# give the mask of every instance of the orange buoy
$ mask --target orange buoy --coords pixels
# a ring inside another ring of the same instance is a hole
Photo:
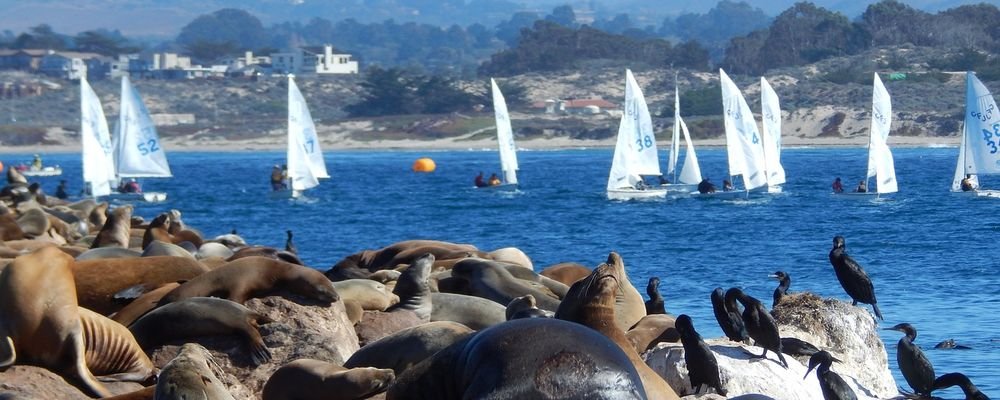
[[[0,162],[0,172],[2,172],[4,167],[2,162]]]
[[[433,172],[436,168],[436,163],[430,158],[424,157],[416,160],[413,165],[412,168],[414,172]]]

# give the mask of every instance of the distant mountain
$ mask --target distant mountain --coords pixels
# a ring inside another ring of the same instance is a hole
[[[492,27],[519,11],[534,11],[544,15],[557,6],[569,4],[582,16],[607,19],[620,14],[629,14],[637,26],[660,26],[664,19],[686,13],[705,13],[717,2],[698,0],[672,0],[665,2],[651,2],[647,0],[434,0],[193,0],[0,0],[0,28],[16,34],[43,23],[51,25],[56,31],[73,34],[82,31],[100,28],[115,29],[130,37],[173,37],[185,25],[198,16],[224,8],[242,8],[254,14],[266,25],[292,21],[305,22],[316,17],[335,21],[350,18],[363,22],[378,22],[390,19],[400,22],[409,21],[447,26],[454,24],[465,26],[477,23]],[[843,13],[853,19],[875,0],[816,0],[817,5]],[[1000,6],[1000,0],[906,0],[907,4],[926,11],[937,11],[961,5],[984,2]],[[748,3],[774,16],[792,5],[797,0],[754,0]]]

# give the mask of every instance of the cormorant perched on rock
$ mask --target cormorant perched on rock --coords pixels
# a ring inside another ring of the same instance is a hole
[[[293,242],[293,234],[291,230],[286,230],[287,237],[285,245],[285,250],[293,254],[297,254],[297,250]]]
[[[949,349],[964,350],[968,350],[972,349],[971,347],[959,344],[956,343],[954,339],[948,339],[938,343],[934,348],[937,349]]]
[[[939,377],[934,381],[933,388],[934,390],[947,388],[956,385],[960,386],[966,396],[966,400],[989,400],[989,398],[984,394],[972,383],[968,377],[961,373],[948,373]]]
[[[790,275],[782,271],[778,271],[768,277],[777,279],[779,283],[778,287],[774,290],[773,295],[773,299],[772,308],[777,306],[781,299],[786,295],[791,283]]]
[[[744,293],[738,288],[732,288],[727,291],[726,296],[727,303],[732,297],[741,302],[744,308],[742,315],[743,322],[749,335],[754,341],[756,345],[764,349],[763,353],[758,357],[766,359],[766,354],[768,350],[774,352],[778,357],[782,365],[787,369],[788,365],[782,354],[782,344],[777,325],[772,316],[759,300]]]
[[[859,302],[872,305],[876,317],[880,320],[884,320],[878,308],[873,285],[870,279],[861,266],[846,253],[845,242],[844,238],[838,235],[833,238],[833,247],[829,254],[829,258],[838,279],[841,285],[852,299],[852,305],[856,305]]]
[[[726,392],[721,383],[719,368],[714,354],[694,328],[691,318],[682,313],[675,321],[675,327],[679,334],[684,350],[684,356],[691,385],[695,389],[695,394],[699,393],[703,384],[715,389],[716,393],[725,396]]]
[[[656,276],[649,279],[646,291],[650,299],[645,302],[646,312],[647,315],[658,314],[666,314],[665,310],[664,301],[658,290],[658,288],[660,281]]]
[[[855,394],[848,384],[837,374],[829,369],[833,361],[839,361],[834,358],[827,351],[819,351],[810,357],[808,369],[803,378],[804,380],[815,367],[816,369],[816,374],[825,400],[856,400],[857,398]]]
[[[716,287],[711,295],[711,299],[715,316],[720,326],[727,337],[731,340],[737,342],[747,342],[748,336],[738,306],[735,299],[731,299],[727,299],[721,287]],[[728,304],[730,300],[733,304]]]
[[[820,351],[815,345],[797,338],[791,337],[781,337],[782,348],[782,352],[794,356],[810,356]]]
[[[897,348],[897,363],[903,376],[908,384],[917,394],[929,396],[934,387],[935,375],[933,366],[921,350],[920,347],[913,343],[917,335],[916,329],[908,323],[901,323],[885,330],[893,330],[902,332],[906,335],[898,341]]]

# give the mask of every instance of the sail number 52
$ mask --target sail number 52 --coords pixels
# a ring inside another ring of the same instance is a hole
[[[137,145],[138,151],[139,149],[140,154],[144,156],[157,151],[161,149],[158,146],[157,140],[151,139],[146,142],[140,143]]]

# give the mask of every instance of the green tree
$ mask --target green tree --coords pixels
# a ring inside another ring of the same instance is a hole
[[[86,31],[80,33],[74,37],[75,49],[84,52],[90,52],[108,56],[112,56],[121,54],[138,52],[139,48],[135,46],[129,45],[127,39],[122,37],[118,32],[110,33],[102,31]]]
[[[419,100],[418,107],[421,113],[436,114],[453,112],[467,110],[476,102],[476,97],[471,94],[457,88],[454,82],[450,79],[438,76],[430,76],[432,77],[420,78],[417,86],[415,98]]]
[[[202,61],[213,61],[239,51],[268,46],[266,31],[258,18],[243,10],[235,9],[222,9],[207,15],[203,15],[198,17],[182,29],[176,40],[178,44],[189,49],[199,49],[199,54],[191,54],[196,59]],[[213,47],[220,53],[208,53]]]
[[[50,26],[46,24],[42,24],[30,28],[28,33],[22,33],[15,39],[12,47],[18,49],[38,49],[61,50],[65,50],[67,47],[68,38],[64,35],[59,34],[54,32]]]
[[[345,111],[353,117],[412,114],[419,111],[418,106],[415,101],[415,92],[412,78],[407,75],[403,70],[394,68],[390,69],[384,69],[377,67],[372,67],[367,70],[365,81],[361,83],[363,93],[362,100],[357,103],[346,106]]]

